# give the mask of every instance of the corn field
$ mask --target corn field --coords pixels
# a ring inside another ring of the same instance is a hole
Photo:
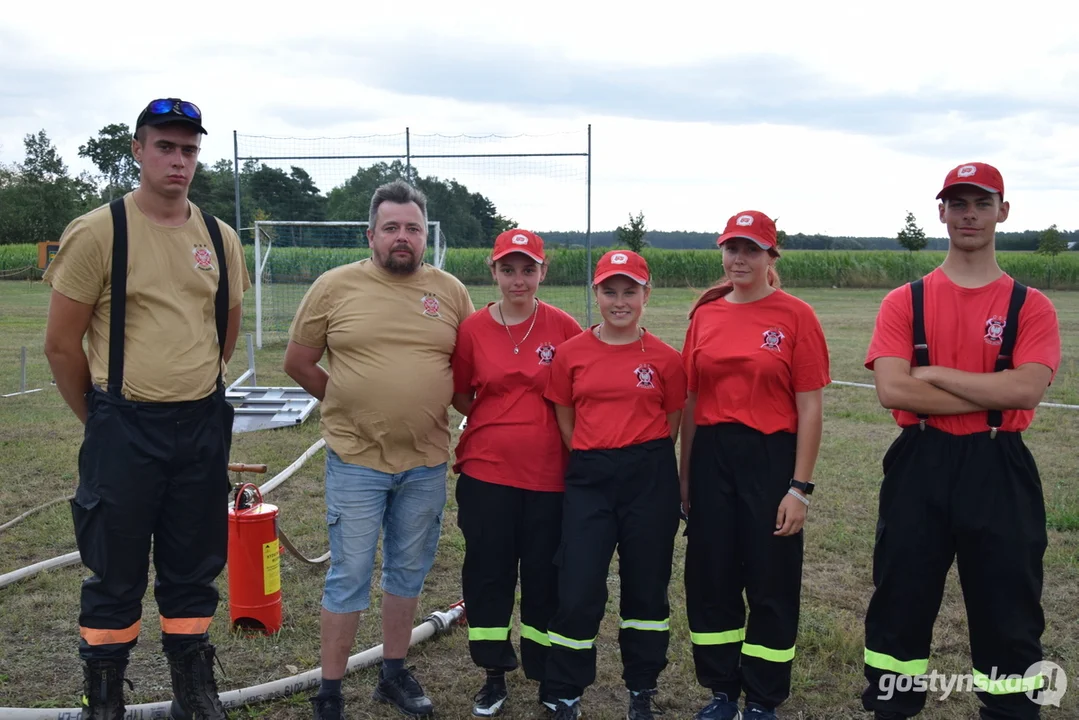
[[[776,265],[785,286],[798,287],[891,288],[926,274],[943,261],[944,252],[832,251],[786,251]],[[704,288],[716,282],[722,275],[721,253],[717,250],[670,250],[649,248],[643,251],[652,272],[654,286]],[[273,247],[269,256],[268,273],[276,283],[307,283],[328,269],[370,256],[367,249]],[[1024,284],[1043,289],[1079,290],[1079,253],[1067,252],[1054,257],[1022,252],[998,252],[998,261],[1003,269]],[[451,249],[447,252],[445,268],[467,285],[490,284],[491,277],[486,261],[489,249]],[[581,249],[550,249],[547,285],[579,286],[585,277],[586,251]],[[0,245],[0,278],[38,276],[38,272],[25,270],[37,265],[37,248],[32,245]],[[253,247],[244,246],[249,273],[253,273]],[[593,264],[606,248],[593,248]]]

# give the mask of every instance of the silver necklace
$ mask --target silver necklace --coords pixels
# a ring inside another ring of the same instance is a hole
[[[602,340],[602,329],[605,323],[601,322],[596,328],[595,334],[598,339],[604,342],[607,342]],[[643,337],[644,329],[639,327],[638,330],[639,334],[639,338],[641,346],[641,351],[645,353],[645,346],[643,341]]]
[[[519,348],[527,339],[534,327],[538,314],[538,300],[534,298],[534,308],[532,314],[532,319],[528,329],[519,344],[514,339],[504,318],[501,307],[501,301],[497,304],[500,320],[504,327],[511,342],[514,346],[513,351],[515,355],[519,354]]]

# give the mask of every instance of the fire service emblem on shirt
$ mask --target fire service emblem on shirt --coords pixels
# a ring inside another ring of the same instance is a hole
[[[655,387],[654,382],[656,371],[650,364],[643,364],[638,366],[634,372],[638,380],[637,385],[638,388],[652,389]]]
[[[195,261],[195,268],[200,270],[207,271],[213,270],[212,260],[213,258],[211,251],[204,245],[196,245],[193,249],[193,253]]]
[[[785,336],[783,334],[779,329],[770,329],[763,332],[763,342],[760,348],[776,351],[780,351],[780,345]]]
[[[986,321],[986,332],[984,339],[987,344],[994,346],[998,346],[1002,344],[1002,337],[1006,324],[1006,320],[998,316],[993,316]]]
[[[440,317],[439,311],[440,305],[438,298],[432,293],[428,293],[423,296],[422,300],[423,314],[429,317],[436,318]]]
[[[538,347],[536,351],[539,358],[539,364],[544,365],[550,365],[555,355],[555,348],[550,342],[545,342]]]

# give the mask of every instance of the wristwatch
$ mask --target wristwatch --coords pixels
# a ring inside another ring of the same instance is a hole
[[[802,482],[792,478],[790,481],[790,487],[798,490],[802,492],[807,496],[812,494],[815,487],[814,482]]]

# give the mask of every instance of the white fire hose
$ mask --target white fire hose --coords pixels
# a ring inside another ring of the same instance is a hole
[[[220,693],[221,704],[227,709],[266,701],[294,694],[318,686],[321,680],[321,667],[303,673],[254,686]],[[462,621],[465,612],[462,601],[443,611],[435,611],[412,630],[410,647],[423,642],[436,635],[443,634]],[[82,711],[78,708],[12,708],[0,707],[0,720],[78,720]],[[46,570],[80,563],[80,552],[76,551],[0,575],[0,588],[4,587]],[[296,472],[304,463],[325,446],[325,441],[321,439],[310,446],[300,457],[272,479],[259,488],[263,494],[270,492]],[[128,706],[124,720],[148,720],[167,717],[172,698],[166,701]],[[345,670],[346,674],[378,663],[382,658],[383,647],[381,644],[350,657]],[[26,513],[15,521],[5,524],[6,528],[31,513]]]
[[[321,679],[321,667],[307,672],[246,688],[223,692],[220,696],[223,707],[229,709],[267,701],[301,692],[319,686]],[[435,611],[411,632],[410,647],[419,644],[436,635],[444,634],[461,621],[464,614],[464,603],[458,603],[443,611]],[[0,720],[78,720],[81,710],[77,708],[0,708]],[[125,720],[148,720],[167,717],[172,698],[166,701],[127,706]],[[382,659],[383,646],[381,644],[350,657],[345,670],[346,674],[375,664]]]

